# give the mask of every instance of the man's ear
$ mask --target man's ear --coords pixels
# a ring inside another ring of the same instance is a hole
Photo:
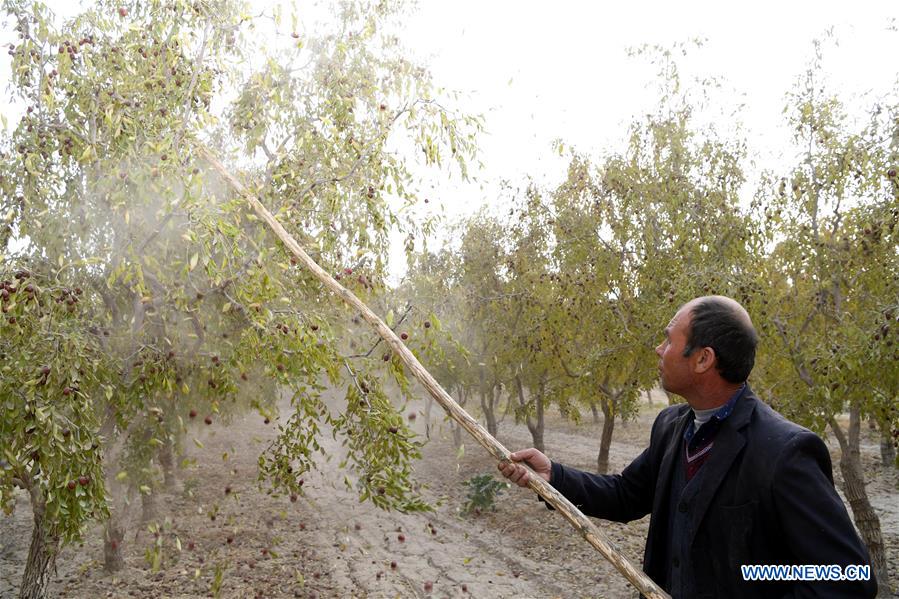
[[[694,365],[694,372],[701,374],[714,367],[716,360],[716,355],[714,351],[711,347],[703,347],[697,352],[697,359]]]

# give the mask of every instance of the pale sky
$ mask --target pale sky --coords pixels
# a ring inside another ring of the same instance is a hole
[[[655,105],[654,70],[645,59],[627,57],[627,49],[645,44],[671,45],[697,38],[705,40],[702,48],[694,48],[679,62],[684,80],[715,76],[724,84],[716,96],[721,108],[708,116],[722,128],[732,127],[732,113],[737,112],[759,169],[791,163],[790,134],[783,115],[786,97],[814,55],[812,42],[832,27],[839,46],[826,44],[823,63],[833,90],[839,91],[852,109],[864,110],[871,103],[858,100],[866,93],[881,95],[896,87],[899,76],[899,4],[892,2],[705,2],[637,1],[624,2],[423,0],[401,35],[410,49],[427,62],[438,84],[467,93],[466,109],[486,116],[488,133],[481,141],[484,188],[441,182],[437,191],[449,216],[468,214],[496,197],[494,182],[503,177],[519,183],[527,174],[548,185],[560,182],[566,162],[551,151],[551,142],[556,138],[596,156],[605,149],[622,150],[629,123]],[[755,189],[752,181],[746,185],[747,196]],[[402,262],[400,247],[393,258]]]
[[[629,122],[654,105],[654,71],[644,59],[628,57],[625,49],[647,43],[667,45],[702,37],[706,43],[680,61],[685,82],[692,77],[719,76],[725,85],[716,96],[722,109],[709,116],[724,128],[732,126],[732,117],[720,115],[738,110],[750,147],[763,167],[775,166],[790,158],[789,135],[783,116],[786,95],[813,56],[812,42],[832,26],[840,47],[827,44],[823,61],[833,89],[840,91],[851,109],[864,109],[870,102],[858,100],[865,92],[881,95],[897,86],[899,47],[899,5],[896,1],[844,2],[704,2],[640,1],[617,2],[574,1],[420,0],[416,12],[406,19],[400,36],[412,54],[428,65],[438,85],[463,92],[460,108],[485,116],[487,131],[480,144],[485,169],[478,174],[480,184],[461,185],[457,176],[448,181],[441,172],[423,175],[425,193],[433,200],[421,210],[441,210],[449,217],[469,214],[485,203],[496,203],[496,182],[503,178],[520,183],[527,174],[549,186],[560,180],[565,163],[549,147],[555,138],[596,156],[605,149],[621,150]],[[395,278],[405,269],[400,239],[390,257]],[[317,14],[328,2],[296,2],[299,14]],[[48,2],[60,14],[71,15],[78,2]],[[8,62],[4,59],[0,68],[0,82],[8,81]],[[12,120],[13,112],[5,105],[0,109]]]
[[[540,177],[548,169],[549,143],[557,137],[584,150],[620,149],[629,121],[652,106],[655,99],[651,85],[654,73],[645,60],[627,57],[626,49],[646,43],[668,45],[698,37],[707,40],[681,61],[686,77],[720,76],[731,91],[720,95],[734,107],[746,104],[740,115],[755,150],[768,152],[785,149],[790,137],[783,120],[784,97],[813,55],[812,41],[832,26],[841,46],[826,48],[824,64],[836,88],[847,93],[847,99],[868,90],[884,91],[895,85],[899,74],[899,33],[888,29],[899,25],[899,4],[893,2],[626,2],[437,1],[422,0],[419,13],[411,18],[404,34],[408,47],[429,63],[436,80],[444,86],[468,92],[471,110],[486,115],[489,132],[481,144],[489,175],[516,178],[526,173]]]

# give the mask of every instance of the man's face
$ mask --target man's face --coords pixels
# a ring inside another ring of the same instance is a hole
[[[681,308],[669,323],[664,332],[666,338],[654,349],[660,358],[659,367],[662,387],[669,392],[683,395],[684,390],[691,388],[693,384],[694,370],[693,358],[697,352],[686,358],[683,354],[688,338],[692,307],[690,303]]]

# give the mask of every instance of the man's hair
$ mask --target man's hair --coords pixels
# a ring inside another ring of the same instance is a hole
[[[711,296],[698,301],[693,308],[688,340],[683,355],[688,356],[698,348],[709,347],[714,350],[717,360],[716,367],[720,375],[729,383],[741,383],[746,381],[754,365],[755,355],[758,338],[756,331],[730,303]]]

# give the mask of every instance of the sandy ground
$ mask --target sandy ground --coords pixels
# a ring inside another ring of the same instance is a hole
[[[179,472],[179,489],[161,495],[159,517],[170,517],[170,528],[164,536],[167,557],[160,572],[151,572],[144,553],[155,539],[134,517],[125,541],[126,569],[114,576],[104,574],[99,526],[89,530],[82,545],[66,546],[60,557],[50,595],[62,597],[209,597],[217,571],[223,597],[637,597],[635,590],[558,515],[549,511],[528,491],[515,487],[499,495],[496,511],[464,517],[458,513],[468,490],[461,483],[476,474],[496,473],[494,461],[469,438],[462,458],[458,460],[449,429],[437,416],[415,472],[427,499],[440,503],[434,513],[409,515],[384,512],[359,500],[343,486],[343,474],[329,466],[338,463],[342,448],[326,434],[323,438],[332,461],[305,478],[305,496],[295,503],[269,494],[256,486],[256,458],[274,432],[274,424],[265,425],[259,415],[249,415],[226,429],[214,426],[198,430],[204,448],[190,447],[189,455],[197,459],[197,466]],[[863,447],[872,501],[880,514],[888,548],[894,584],[899,582],[899,508],[896,473],[880,471],[877,438],[869,437]],[[14,516],[0,519],[0,597],[13,596],[21,578],[30,532],[30,509],[23,494]],[[590,423],[576,427],[553,414],[547,419],[547,454],[571,466],[593,469],[598,446],[599,426]],[[660,401],[643,407],[637,420],[616,428],[610,459],[613,471],[619,471],[645,447],[653,418],[662,405]],[[600,522],[608,537],[639,566],[649,517],[626,525]],[[509,416],[500,426],[499,440],[512,450],[531,445],[525,426],[513,424]],[[413,424],[424,435],[423,410]],[[174,547],[175,535],[181,540],[181,552]],[[209,515],[218,506],[215,521]],[[192,498],[184,489],[195,489]]]

